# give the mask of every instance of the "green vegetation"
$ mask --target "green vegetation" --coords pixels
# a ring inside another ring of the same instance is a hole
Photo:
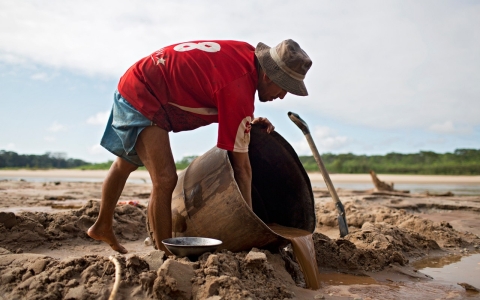
[[[48,152],[42,155],[27,155],[17,154],[16,152],[0,150],[0,169],[70,169],[93,170],[108,170],[113,162],[114,161],[109,161],[101,163],[91,163],[78,159],[67,158],[66,153],[54,153]],[[187,156],[175,164],[178,170],[184,169],[198,156]],[[145,167],[140,167],[139,170],[146,170]]]
[[[438,154],[434,152],[424,151],[412,154],[389,153],[385,155],[373,155],[337,154],[328,153],[321,155],[326,168],[331,173],[368,173],[371,169],[380,174],[406,174],[459,175],[480,175],[480,149],[458,149],[451,153]],[[63,169],[72,168],[86,170],[108,170],[113,161],[102,163],[89,163],[82,160],[67,158],[65,153],[47,153],[43,155],[22,155],[9,151],[0,150],[0,169],[16,169],[20,168],[41,169],[59,168]],[[300,160],[307,171],[319,171],[313,156],[300,156]],[[175,163],[178,170],[184,169],[198,156],[188,156]]]
[[[371,170],[383,174],[411,174],[434,175],[480,175],[480,150],[472,149],[458,149],[451,153],[439,154],[428,151],[412,154],[389,153],[386,155],[375,155],[369,156],[365,155],[343,154],[333,154],[329,153],[321,155],[322,160],[329,173],[367,173]],[[313,156],[301,156],[300,160],[307,171],[320,171]]]
[[[110,161],[105,162],[101,163],[89,163],[75,168],[75,169],[88,170],[108,170],[112,164],[114,162],[110,160]],[[139,167],[138,170],[146,170],[146,168],[142,166],[143,167]]]
[[[84,165],[91,165],[83,160],[77,159],[67,158],[65,153],[54,153],[48,152],[42,155],[21,155],[11,151],[0,150],[0,168],[16,169],[20,168],[39,169],[61,168],[59,169],[75,168]]]
[[[197,156],[186,156],[181,160],[176,162],[176,166],[177,170],[182,170],[188,167],[188,166]]]
[[[101,163],[87,163],[79,166],[74,169],[89,170],[108,170],[113,162],[114,161],[109,160],[109,161]]]

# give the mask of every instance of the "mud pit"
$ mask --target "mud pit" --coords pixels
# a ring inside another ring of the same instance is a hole
[[[415,269],[412,264],[424,258],[458,256],[467,256],[478,251],[480,197],[428,197],[424,195],[396,195],[385,193],[368,193],[360,191],[338,191],[345,206],[350,234],[340,240],[335,210],[326,190],[314,190],[317,226],[313,236],[317,260],[321,275],[321,289],[314,291],[305,289],[305,281],[290,247],[279,249],[255,249],[235,253],[225,250],[212,254],[207,252],[194,262],[184,258],[168,257],[143,243],[147,236],[145,225],[145,208],[150,188],[149,184],[128,184],[120,200],[128,204],[118,206],[115,215],[117,236],[130,253],[119,256],[106,245],[89,238],[84,232],[95,220],[99,208],[100,184],[80,182],[35,183],[18,181],[0,181],[0,299],[108,299],[115,280],[115,266],[109,259],[110,254],[117,257],[122,268],[121,283],[118,294],[121,299],[394,299],[480,299],[480,294],[451,282],[439,281]]]

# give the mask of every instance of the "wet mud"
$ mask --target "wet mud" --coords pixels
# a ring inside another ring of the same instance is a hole
[[[221,250],[215,253],[205,253],[196,260],[167,256],[144,243],[147,234],[145,226],[146,203],[150,186],[146,184],[128,184],[115,213],[115,233],[130,252],[126,255],[118,255],[105,244],[92,240],[84,232],[95,221],[99,208],[100,185],[96,183],[34,183],[15,181],[1,181],[0,186],[0,294],[3,299],[109,299],[115,279],[115,267],[108,257],[114,255],[121,265],[121,279],[118,294],[121,299],[406,299],[479,299],[480,293],[444,278],[437,279],[419,263],[426,259],[437,259],[444,267],[468,257],[476,258],[480,240],[475,228],[479,228],[480,222],[476,219],[480,198],[475,196],[461,197],[452,196],[436,197],[425,195],[376,195],[366,191],[338,191],[346,210],[350,233],[344,238],[339,238],[336,212],[332,201],[324,190],[314,190],[317,227],[313,235],[314,249],[320,275],[320,288],[316,290],[306,289],[306,282],[291,245],[276,249],[253,249],[239,252]],[[75,200],[75,206],[58,206]],[[474,282],[458,282],[473,286],[480,287]],[[444,220],[446,213],[456,217]]]

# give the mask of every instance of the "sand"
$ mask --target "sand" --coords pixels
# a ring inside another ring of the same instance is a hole
[[[382,181],[384,181],[388,183],[393,182],[397,184],[402,183],[423,183],[446,184],[453,184],[457,183],[468,184],[480,184],[480,176],[461,176],[439,175],[402,175],[382,174],[378,176],[380,176]],[[330,176],[333,182],[348,182],[367,183],[371,183],[372,181],[370,174],[331,174]],[[309,173],[309,176],[312,181],[317,180],[323,180],[321,173]]]
[[[317,261],[321,276],[321,289],[313,291],[305,288],[305,281],[290,246],[280,249],[254,249],[235,253],[225,250],[214,253],[206,253],[197,259],[168,257],[144,243],[146,237],[145,216],[150,188],[150,183],[128,183],[115,212],[115,231],[120,241],[130,252],[126,255],[118,255],[105,244],[93,240],[84,233],[98,215],[101,182],[78,182],[78,178],[102,178],[104,171],[0,171],[0,177],[15,178],[0,181],[0,299],[108,299],[115,280],[115,267],[109,257],[116,256],[121,267],[121,277],[118,299],[404,299],[480,299],[480,294],[461,285],[436,279],[415,269],[414,264],[425,257],[447,258],[453,255],[468,256],[478,252],[480,229],[480,196],[435,197],[422,194],[399,194],[340,190],[339,195],[345,206],[350,233],[343,239],[339,237],[336,213],[327,191],[322,189],[314,189],[317,227],[313,236]],[[395,176],[387,178],[382,175],[381,179],[390,182],[425,180],[438,183],[466,182],[477,183],[479,177]],[[344,179],[352,180],[351,175],[333,175],[332,181]],[[18,180],[35,177],[53,179],[40,182]],[[136,171],[134,177],[140,179],[149,174]],[[58,181],[57,178],[76,178],[76,181]],[[357,175],[359,183],[370,175]],[[309,174],[313,178],[321,174]]]
[[[84,178],[101,180],[105,177],[109,170],[83,170],[63,169],[41,170],[33,170],[21,169],[19,170],[0,170],[0,178],[15,178],[19,179],[24,178],[52,178],[56,179],[71,178],[79,179]],[[148,172],[144,170],[137,170],[130,175],[130,178],[137,179],[143,179],[148,180],[149,176]]]
[[[31,170],[22,169],[18,170],[0,170],[0,178],[10,178],[14,179],[29,178],[52,178],[56,179],[69,178],[85,178],[102,180],[106,175],[108,171],[104,170],[63,170],[59,169],[53,170]],[[381,174],[381,179],[386,182],[405,183],[451,183],[473,184],[480,185],[480,176],[460,176],[438,175],[401,175]],[[371,178],[369,174],[330,174],[333,183],[347,182],[368,183],[372,182]],[[130,178],[149,181],[149,175],[147,171],[141,170],[137,170],[131,174]],[[308,174],[312,181],[324,181],[320,172],[312,172]]]

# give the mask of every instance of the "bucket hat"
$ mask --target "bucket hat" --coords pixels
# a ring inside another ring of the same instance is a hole
[[[300,96],[307,96],[308,94],[304,81],[305,76],[312,64],[311,60],[304,50],[302,50],[298,43],[290,39],[283,41],[276,46],[272,48],[261,42],[256,46],[255,53],[260,64],[266,74],[275,84],[292,94]]]

